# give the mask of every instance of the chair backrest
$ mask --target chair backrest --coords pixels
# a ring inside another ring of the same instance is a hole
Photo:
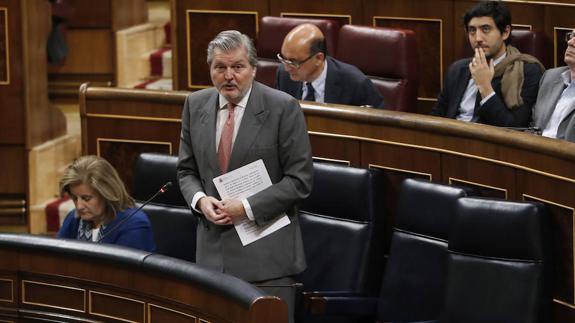
[[[466,196],[467,192],[461,188],[412,179],[406,179],[402,184],[396,218],[396,225],[394,229],[389,256],[383,281],[378,309],[378,321],[395,322],[437,320],[440,316],[447,274],[448,254],[447,247],[451,222],[454,218],[456,201],[460,198]]]
[[[321,291],[344,290],[364,293],[367,289],[379,286],[383,261],[383,252],[380,251],[383,234],[381,229],[383,222],[383,197],[384,191],[383,175],[380,171],[314,162],[314,182],[312,193],[300,206],[300,219],[302,234],[308,267],[300,276],[305,291]]]
[[[158,204],[164,204],[174,206],[182,206],[187,207],[187,204],[180,191],[176,170],[178,157],[168,155],[153,153],[141,153],[136,159],[134,166],[134,170],[133,197],[139,201],[145,201],[154,195],[166,182],[171,182],[172,186],[163,194],[158,195],[152,202]]]
[[[540,31],[536,31],[519,29],[514,29],[511,33],[511,43],[518,49],[523,53],[529,54],[535,57],[546,67],[550,67],[549,44],[548,40],[544,32]]]
[[[549,217],[542,204],[526,202],[513,202],[482,198],[462,198],[457,203],[456,208],[457,216],[454,222],[449,242],[449,276],[442,322],[522,322],[526,323],[539,322],[550,322],[551,318],[546,316],[551,300],[548,281],[549,267],[547,267],[549,258]]]
[[[417,111],[418,67],[418,54],[415,33],[410,30],[351,25],[344,25],[339,32],[338,45],[335,57],[342,61],[356,66],[371,79],[384,98],[384,104],[386,108],[400,111],[413,112]]]
[[[166,193],[159,195],[142,209],[148,216],[153,230],[157,253],[189,261],[195,261],[197,217],[192,213],[180,191],[176,172],[177,160],[176,156],[148,153],[143,153],[137,157],[134,167],[134,175],[133,196],[139,206],[153,195],[167,182],[172,182],[172,186]]]
[[[337,39],[337,34],[341,24],[337,20],[323,19],[283,18],[283,17],[264,16],[260,21],[260,26],[257,43],[258,63],[258,67],[256,75],[256,80],[269,86],[274,87],[277,68],[282,68],[280,62],[276,59],[276,55],[280,53],[282,44],[285,37],[294,27],[304,23],[311,23],[318,26],[325,36],[328,53],[334,53],[336,49]]]

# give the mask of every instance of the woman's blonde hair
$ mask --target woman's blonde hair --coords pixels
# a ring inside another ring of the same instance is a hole
[[[121,211],[134,206],[134,200],[127,192],[124,184],[117,172],[111,164],[103,158],[92,155],[83,156],[75,160],[65,171],[63,176],[60,181],[60,192],[63,196],[64,193],[70,194],[70,186],[77,184],[86,184],[96,191],[106,200],[109,211],[112,212],[109,216],[115,216],[116,212]]]

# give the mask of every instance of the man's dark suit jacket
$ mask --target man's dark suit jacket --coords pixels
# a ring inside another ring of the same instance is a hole
[[[501,88],[501,77],[492,79],[492,86],[496,94],[482,105],[478,104],[481,100],[479,92],[476,102],[473,119],[477,122],[496,126],[509,127],[527,127],[530,122],[532,107],[535,103],[537,96],[538,86],[542,73],[538,65],[534,63],[524,63],[524,81],[521,93],[523,100],[523,105],[513,110],[508,109],[504,103]],[[456,118],[460,104],[471,76],[468,65],[472,58],[467,58],[458,61],[452,64],[449,69],[446,76],[443,90],[438,97],[438,101],[431,113],[433,115],[451,118]]]
[[[368,105],[377,108],[383,108],[383,98],[370,79],[365,76],[358,68],[352,65],[344,63],[328,56],[326,59],[327,65],[327,73],[326,77],[324,102],[329,103],[351,105],[357,106]],[[293,81],[283,67],[279,67],[276,76],[276,88],[285,92],[300,100],[302,99],[302,82],[297,82]]]

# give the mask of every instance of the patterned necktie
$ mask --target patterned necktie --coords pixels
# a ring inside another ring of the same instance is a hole
[[[306,95],[304,99],[306,101],[315,101],[315,92],[313,87],[311,83],[312,82],[306,82],[307,91]]]
[[[235,124],[234,119],[234,112],[236,105],[232,103],[228,103],[228,116],[225,122],[224,126],[222,130],[217,154],[220,167],[222,173],[227,172],[228,165],[231,154],[234,129]]]

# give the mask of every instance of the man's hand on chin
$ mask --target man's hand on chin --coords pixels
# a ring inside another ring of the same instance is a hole
[[[472,77],[473,78],[482,98],[484,98],[491,94],[494,91],[491,85],[491,82],[494,76],[494,62],[492,58],[488,61],[482,48],[475,48],[475,54],[472,60],[469,65],[469,69]]]

